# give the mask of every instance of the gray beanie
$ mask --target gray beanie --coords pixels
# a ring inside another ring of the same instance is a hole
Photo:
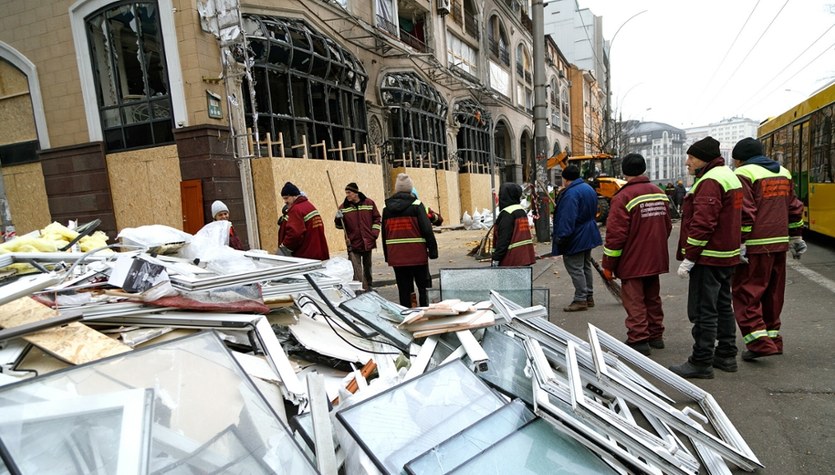
[[[405,192],[406,193],[410,193],[414,187],[412,180],[408,175],[404,173],[398,174],[394,188],[395,193]]]
[[[222,201],[218,200],[217,200],[212,203],[211,208],[212,216],[213,220],[217,215],[218,213],[223,212],[227,212],[228,214],[228,208]]]

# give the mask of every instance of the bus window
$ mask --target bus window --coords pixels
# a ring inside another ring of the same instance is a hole
[[[835,149],[833,142],[833,123],[832,116],[835,111],[835,103],[812,114],[811,122],[811,161],[810,180],[814,183],[833,183],[833,164]]]

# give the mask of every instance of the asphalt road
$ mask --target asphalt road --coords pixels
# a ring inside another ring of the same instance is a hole
[[[712,394],[765,467],[761,474],[812,474],[833,473],[835,465],[835,320],[835,241],[807,236],[809,250],[799,261],[789,260],[782,331],[785,343],[784,354],[749,362],[739,361],[739,371],[735,373],[716,372],[713,380],[693,380],[695,384]],[[571,301],[573,290],[560,258],[538,262],[534,270],[535,286],[550,288],[550,317],[552,322],[583,338],[587,339],[587,324],[591,323],[618,338],[625,338],[624,312],[621,306],[605,289],[601,280],[595,282],[595,307],[584,312],[566,313],[561,309]],[[665,333],[666,349],[653,351],[651,358],[664,366],[684,362],[692,347],[691,326],[686,316],[687,282],[675,274],[678,262],[671,258],[671,273],[662,276],[661,283],[665,315]],[[464,246],[445,243],[441,248],[440,260],[432,262],[431,268],[487,265],[459,255]],[[396,287],[390,285],[376,289],[385,297],[397,302]],[[679,226],[675,224],[669,243],[671,257],[679,232]],[[550,250],[549,243],[537,244],[537,252],[541,254]],[[377,262],[374,271],[382,271],[385,264]],[[598,248],[592,254],[600,260],[602,250]],[[738,334],[739,351],[745,349]],[[735,468],[733,473],[746,473]]]

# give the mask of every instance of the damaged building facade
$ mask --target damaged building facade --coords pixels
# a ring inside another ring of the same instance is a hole
[[[532,26],[529,2],[509,0],[477,1],[378,0],[373,2],[304,0],[297,2],[198,0],[114,1],[82,0],[41,3],[1,0],[4,16],[0,33],[0,129],[0,154],[9,219],[21,234],[54,221],[101,219],[101,227],[112,239],[120,229],[156,222],[193,233],[210,220],[210,204],[218,198],[228,204],[237,231],[252,246],[275,252],[281,201],[278,190],[285,181],[294,181],[327,217],[333,214],[345,184],[352,181],[378,202],[390,191],[394,175],[404,171],[412,176],[423,202],[440,211],[450,225],[458,222],[463,212],[492,207],[490,189],[504,181],[529,182],[534,160],[573,146],[572,131],[600,130],[584,122],[603,120],[598,110],[603,96],[594,76],[569,64],[553,41],[546,41],[547,150],[534,151]],[[338,229],[327,230],[331,249],[345,248]]]

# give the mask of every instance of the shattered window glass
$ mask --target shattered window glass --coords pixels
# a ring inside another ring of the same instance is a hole
[[[483,267],[481,268],[440,269],[440,285],[442,299],[458,299],[477,302],[490,299],[490,290],[496,291],[504,297],[523,307],[531,307],[532,297],[532,267],[505,267],[495,268]]]
[[[489,165],[490,141],[490,126],[492,119],[489,113],[478,103],[470,99],[466,99],[455,102],[453,116],[460,126],[456,139],[460,172],[465,173],[477,173]]]
[[[0,408],[17,416],[0,415],[0,439],[24,473],[124,473],[122,469],[135,473],[167,473],[221,473],[274,474],[316,473],[286,428],[213,332],[202,332],[194,335],[0,388]],[[51,464],[63,464],[54,470]]]

